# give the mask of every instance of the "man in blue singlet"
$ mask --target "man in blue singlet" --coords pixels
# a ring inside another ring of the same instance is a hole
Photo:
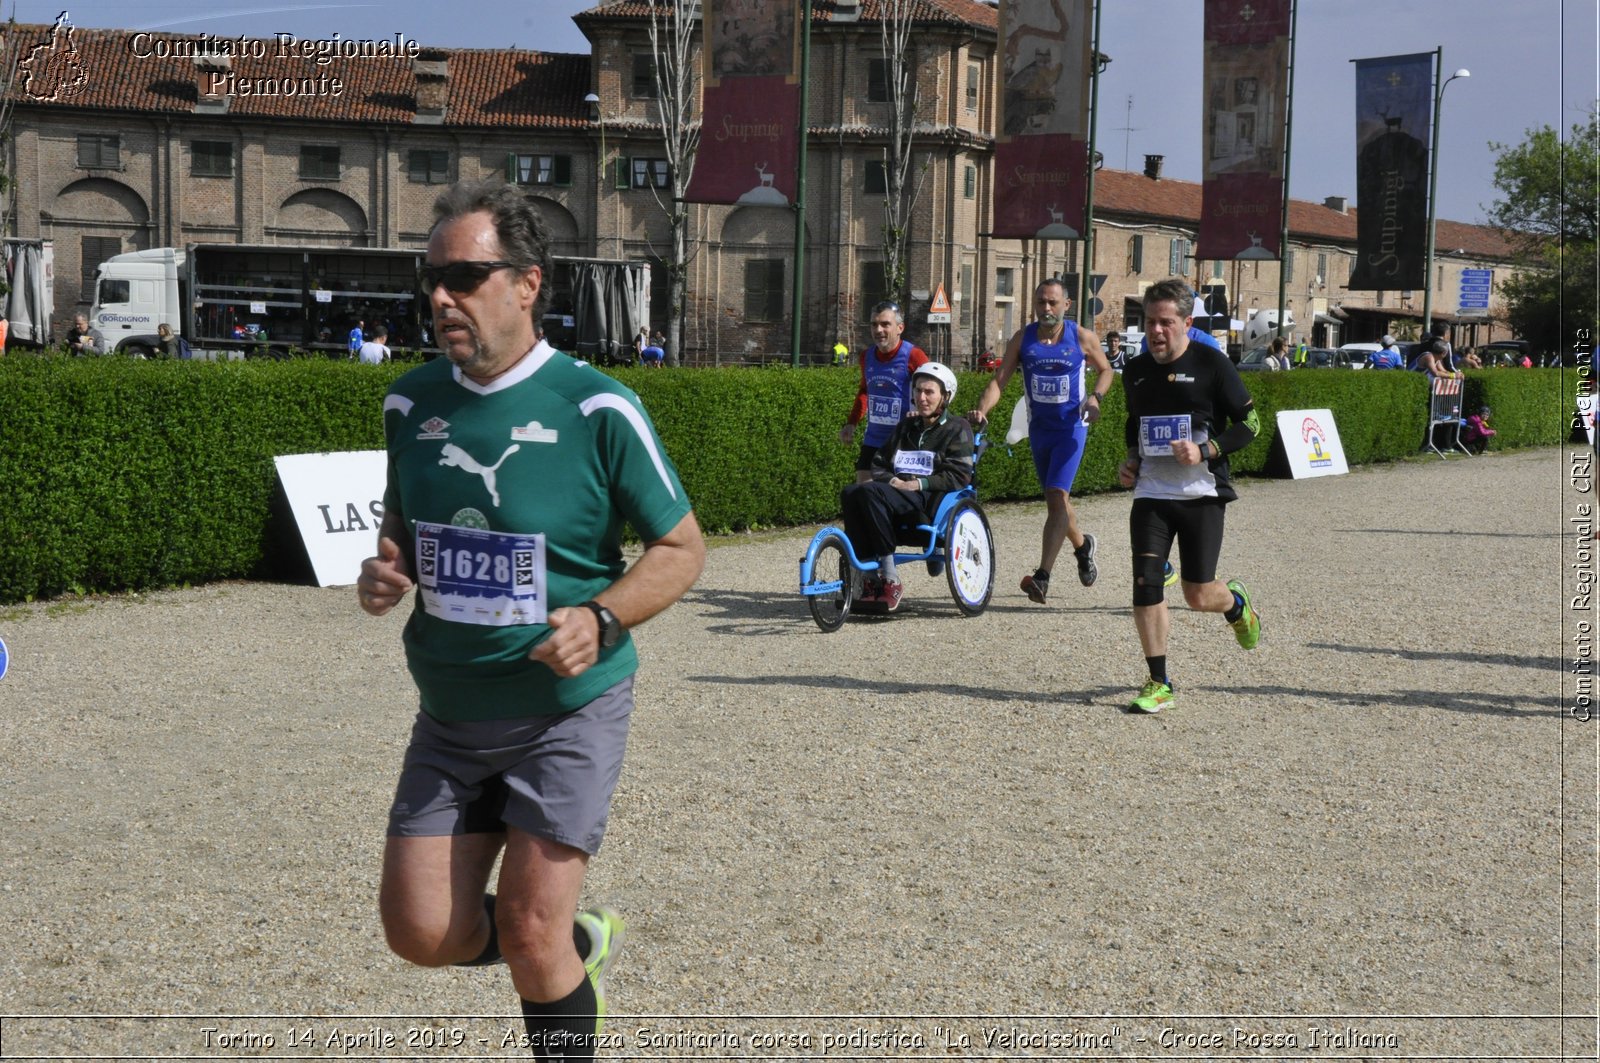
[[[911,410],[911,376],[930,360],[924,351],[903,339],[904,319],[899,306],[893,302],[880,302],[872,308],[870,322],[873,344],[861,352],[862,381],[850,413],[839,434],[840,442],[847,444],[853,442],[856,425],[865,417],[867,425],[856,463],[856,483],[866,483],[872,479],[872,463],[875,453],[890,437],[900,422]]]
[[[1028,406],[1030,445],[1047,506],[1039,567],[1021,580],[1021,588],[1035,603],[1046,603],[1051,571],[1065,539],[1072,542],[1081,584],[1091,587],[1097,578],[1095,535],[1080,532],[1069,494],[1082,458],[1088,427],[1099,419],[1101,402],[1115,377],[1094,333],[1066,319],[1069,299],[1062,281],[1051,277],[1035,289],[1035,321],[1012,337],[999,367],[985,389],[971,418],[979,425],[985,422],[1013,373],[1021,367]],[[1096,371],[1092,390],[1086,385],[1085,368]]]

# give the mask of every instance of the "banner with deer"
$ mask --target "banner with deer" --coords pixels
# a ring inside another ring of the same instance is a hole
[[[1434,53],[1356,60],[1357,152],[1357,251],[1348,290],[1409,290],[1425,285],[1428,162],[1433,98]]]
[[[1289,0],[1206,0],[1204,16],[1204,169],[1201,217],[1197,235],[1196,258],[1207,260],[1280,259],[1290,26]]]
[[[684,197],[689,202],[788,206],[796,199],[800,78],[800,5],[794,0],[706,0],[702,3],[704,88],[702,131],[693,173]]]
[[[997,140],[993,236],[1022,239],[1048,238],[1079,239],[1084,230],[1087,187],[1087,150],[1091,65],[1091,0],[1009,0],[1000,5],[1003,57],[999,136]]]

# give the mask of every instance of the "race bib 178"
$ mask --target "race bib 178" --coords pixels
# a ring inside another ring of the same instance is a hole
[[[1150,416],[1141,417],[1139,427],[1139,451],[1142,458],[1172,458],[1171,444],[1178,441],[1191,442],[1191,419],[1189,415]]]

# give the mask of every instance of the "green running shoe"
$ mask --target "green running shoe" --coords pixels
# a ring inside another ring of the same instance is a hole
[[[1171,685],[1152,679],[1146,683],[1141,692],[1130,704],[1130,711],[1146,714],[1155,714],[1160,712],[1163,707],[1175,707],[1175,695]]]
[[[587,940],[578,940],[579,934],[575,932],[575,940],[579,947],[585,968],[594,987],[596,999],[596,1034],[600,1031],[606,1011],[604,984],[605,974],[620,952],[624,936],[624,921],[616,912],[604,905],[596,908],[580,911],[575,918],[576,928]]]
[[[1249,593],[1242,583],[1236,580],[1229,580],[1226,585],[1228,589],[1237,595],[1244,605],[1239,619],[1231,622],[1239,645],[1247,650],[1253,649],[1258,644],[1260,636],[1260,618],[1252,603]]]
[[[1176,585],[1179,581],[1179,575],[1173,566],[1170,561],[1164,563],[1163,580],[1163,588],[1170,588]]]

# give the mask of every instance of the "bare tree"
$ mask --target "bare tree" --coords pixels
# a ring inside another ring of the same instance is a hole
[[[926,156],[912,181],[913,147],[920,94],[915,77],[916,55],[911,44],[912,16],[916,0],[882,0],[881,36],[890,111],[889,136],[884,152],[884,221],[882,229],[885,282],[888,292],[903,303],[908,286],[909,224],[930,163]]]
[[[656,102],[670,182],[670,200],[664,201],[659,190],[654,193],[668,218],[670,247],[663,259],[669,275],[669,315],[666,354],[668,364],[679,365],[685,310],[688,266],[696,249],[689,241],[689,208],[683,197],[691,178],[700,139],[695,53],[700,15],[700,0],[653,0],[650,11],[649,33],[656,77]]]

